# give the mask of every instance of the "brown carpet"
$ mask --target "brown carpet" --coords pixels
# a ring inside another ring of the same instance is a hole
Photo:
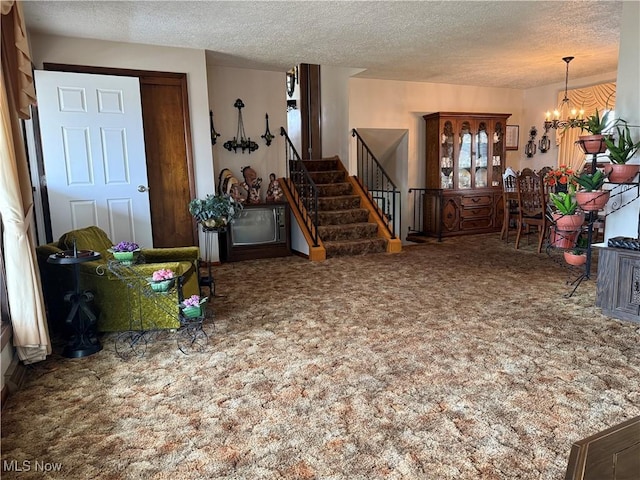
[[[640,414],[640,325],[607,318],[595,307],[595,280],[582,283],[572,298],[566,298],[568,273],[562,264],[544,254],[535,255],[533,241],[520,252],[491,235],[449,239],[406,248],[401,254],[334,258],[318,264],[294,257],[225,264],[215,269],[219,293],[227,297],[214,299],[215,325],[206,325],[210,340],[205,353],[185,355],[176,347],[175,334],[164,334],[149,344],[145,357],[124,361],[114,352],[114,335],[102,338],[106,349],[90,358],[70,360],[55,355],[31,368],[25,387],[10,397],[2,415],[2,478],[141,479],[563,479],[572,442]],[[35,472],[36,461],[62,464],[60,473]],[[7,461],[30,461],[30,472],[6,471]]]

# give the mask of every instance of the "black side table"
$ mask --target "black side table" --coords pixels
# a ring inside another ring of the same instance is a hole
[[[65,322],[70,331],[70,338],[63,351],[64,356],[70,358],[78,358],[91,355],[103,349],[97,337],[96,328],[96,317],[87,304],[93,299],[93,294],[88,291],[82,292],[80,288],[80,275],[79,264],[101,258],[100,253],[94,251],[73,249],[59,252],[48,257],[47,262],[53,264],[74,266],[74,290],[66,293],[64,299],[72,305]]]

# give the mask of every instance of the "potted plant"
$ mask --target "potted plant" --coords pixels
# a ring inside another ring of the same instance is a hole
[[[134,261],[136,253],[140,251],[139,245],[137,243],[126,241],[122,241],[107,250],[114,256],[114,258],[124,265],[131,265]]]
[[[160,269],[155,271],[154,271],[148,281],[153,291],[158,292],[165,292],[169,291],[172,287],[175,281],[175,273],[170,269]]]
[[[545,184],[550,190],[554,190],[556,192],[567,192],[569,187],[573,184],[574,188],[576,184],[573,178],[575,171],[566,165],[561,165],[556,169],[551,169],[544,175],[543,180]]]
[[[633,141],[630,130],[626,122],[621,120],[624,124],[624,129],[617,125],[616,129],[617,143],[614,138],[606,137],[604,141],[606,145],[611,165],[606,167],[608,174],[609,181],[616,183],[632,182],[636,175],[640,170],[640,165],[634,164],[628,164],[629,160],[633,157],[640,147],[640,140],[636,142]]]
[[[184,300],[179,306],[182,313],[183,317],[188,319],[195,318],[203,316],[203,305],[207,302],[207,297],[202,298],[197,295],[192,295],[192,296]]]
[[[580,175],[575,177],[575,180],[582,189],[576,192],[576,199],[580,207],[586,211],[597,211],[603,209],[609,199],[610,194],[609,190],[603,191],[601,189],[607,177],[605,173],[600,169],[596,169],[594,173],[583,171]]]
[[[604,132],[608,129],[612,128],[617,124],[616,120],[612,121],[609,117],[611,112],[606,110],[601,117],[597,108],[595,113],[583,120],[580,124],[581,131],[586,131],[590,135],[581,135],[578,142],[584,153],[591,154],[604,153],[607,147],[604,141],[605,137]]]
[[[550,193],[549,195],[555,209],[552,216],[558,230],[567,231],[579,231],[584,223],[585,216],[583,211],[578,209],[578,203],[575,197],[574,187],[571,185],[568,192]]]
[[[571,249],[567,250],[563,253],[564,258],[567,264],[575,266],[580,266],[585,264],[587,259],[586,249],[588,245],[588,239],[581,234],[577,238],[575,246]]]
[[[199,224],[200,222],[205,229],[220,229],[225,228],[227,224],[231,222],[240,215],[243,207],[240,203],[235,201],[229,194],[217,195],[213,195],[209,194],[203,199],[194,198],[189,204],[189,211]]]

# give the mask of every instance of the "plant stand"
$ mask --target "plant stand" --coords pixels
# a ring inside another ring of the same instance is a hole
[[[183,276],[177,276],[169,292],[154,291],[147,278],[135,270],[134,265],[126,265],[114,260],[107,263],[107,269],[128,286],[130,290],[153,301],[156,307],[171,315],[175,315],[181,321],[177,332],[176,343],[181,352],[185,354],[203,351],[208,343],[208,337],[203,328],[203,322],[205,318],[205,312],[203,308],[199,316],[192,318],[185,317],[177,305],[184,300],[182,290]],[[148,343],[161,333],[166,331],[158,328],[153,319],[143,318],[141,312],[135,312],[132,306],[131,295],[127,295],[127,301],[129,305],[129,330],[119,333],[115,340],[115,351],[124,360],[143,357],[146,352]],[[143,260],[141,256],[137,260]],[[177,292],[177,303],[175,296]]]
[[[583,272],[572,282],[568,282],[573,288],[565,297],[571,297],[583,281],[591,279],[592,251],[592,244],[594,232],[594,225],[598,220],[598,211],[589,211],[587,217],[587,225],[586,230],[587,234],[586,261]],[[614,212],[622,208],[640,197],[640,182],[617,184],[610,192],[610,199],[620,198],[622,200],[622,195],[627,192],[634,189],[636,190],[635,196],[631,199],[623,203],[618,204],[618,199],[611,204],[612,211],[606,214],[605,217]],[[595,172],[597,165],[597,161],[598,153],[593,153],[591,163],[591,171]],[[586,154],[584,147],[581,145]]]
[[[200,260],[200,264],[206,262],[207,274],[206,276],[201,276],[200,268],[198,269],[199,281],[199,285],[201,289],[200,295],[205,297],[202,287],[207,287],[209,290],[209,296],[212,297],[221,296],[216,294],[216,287],[212,269],[212,263],[210,260],[210,255],[213,251],[213,245],[214,235],[218,235],[220,233],[226,233],[226,227],[218,228],[212,228],[206,227],[203,223],[202,228],[203,233],[205,233],[204,254]]]

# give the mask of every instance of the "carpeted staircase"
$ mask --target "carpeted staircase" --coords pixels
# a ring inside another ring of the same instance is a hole
[[[352,185],[348,180],[346,171],[341,166],[339,158],[335,157],[316,160],[305,160],[304,163],[311,177],[318,187],[318,234],[326,250],[327,258],[342,255],[359,255],[373,253],[385,252],[387,240],[378,236],[378,224],[369,221],[369,211],[365,208],[361,208],[361,198],[354,193]]]

